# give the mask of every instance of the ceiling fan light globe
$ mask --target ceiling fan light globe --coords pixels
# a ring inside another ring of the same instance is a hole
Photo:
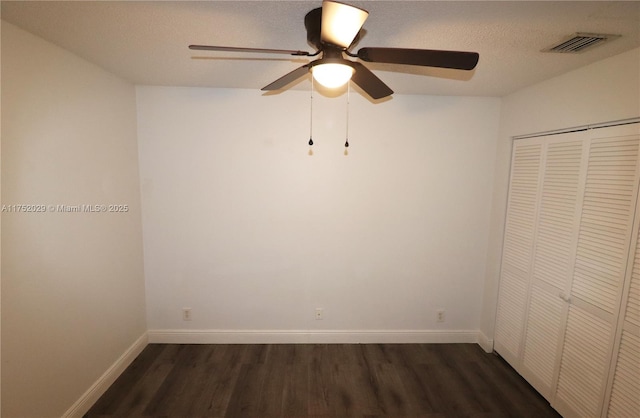
[[[325,0],[322,5],[322,18],[321,37],[322,41],[337,46],[344,48],[348,48],[360,30],[368,16],[368,11],[353,6],[338,2]]]
[[[348,65],[337,63],[326,63],[317,65],[312,68],[312,74],[314,79],[323,86],[329,88],[337,88],[347,83],[351,78],[354,72],[354,69]]]

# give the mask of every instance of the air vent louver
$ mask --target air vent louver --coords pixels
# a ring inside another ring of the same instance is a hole
[[[579,53],[613,39],[620,37],[620,35],[585,33],[576,33],[569,38],[556,45],[543,49],[542,52],[571,53]]]

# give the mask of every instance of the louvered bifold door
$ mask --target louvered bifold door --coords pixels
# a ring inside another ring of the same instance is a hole
[[[640,201],[636,209],[636,218],[634,227],[635,233],[635,251],[632,252],[628,266],[630,273],[624,289],[623,296],[622,311],[619,319],[614,350],[615,354],[610,373],[607,395],[605,399],[606,406],[603,417],[617,418],[640,417]]]
[[[515,141],[513,147],[509,194],[504,238],[495,335],[495,350],[517,369],[520,362],[523,338],[525,315],[531,272],[535,226],[539,196],[540,171],[542,160],[543,140],[536,138]]]
[[[567,313],[567,305],[565,301],[570,290],[579,224],[580,205],[582,198],[581,188],[586,172],[587,147],[583,131],[553,136],[547,140],[544,154],[543,178],[533,256],[532,280],[526,321],[521,374],[546,398],[551,401],[555,387],[556,372]]]
[[[565,417],[599,417],[602,413],[606,386],[610,368],[617,324],[626,275],[629,250],[633,227],[638,185],[638,162],[639,138],[638,134],[626,135],[631,129],[623,126],[590,131],[588,162],[573,275],[570,294],[566,298],[569,305],[556,391],[553,406]]]

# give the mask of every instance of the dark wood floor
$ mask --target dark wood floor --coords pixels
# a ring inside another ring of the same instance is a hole
[[[485,353],[477,344],[406,344],[220,345],[169,345],[150,344],[84,417],[236,417],[240,418],[293,417],[425,417],[433,418],[494,417],[560,417],[546,401],[498,356]]]

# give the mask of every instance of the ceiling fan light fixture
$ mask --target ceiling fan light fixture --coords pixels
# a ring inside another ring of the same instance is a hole
[[[347,83],[351,78],[355,70],[349,65],[338,63],[322,63],[311,67],[312,75],[315,80],[323,86],[329,88],[337,88]]]
[[[366,10],[342,3],[338,2],[325,0],[322,5],[322,20],[321,37],[323,41],[333,45],[345,48],[349,47],[363,25],[369,14]]]

